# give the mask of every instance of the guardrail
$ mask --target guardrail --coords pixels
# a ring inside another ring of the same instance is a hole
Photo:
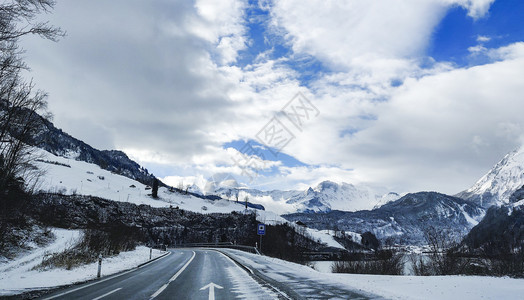
[[[248,252],[257,254],[261,254],[256,247],[250,246],[240,245],[236,245],[230,242],[223,242],[219,243],[194,243],[178,244],[174,246],[171,247],[176,248],[228,248],[240,250]]]

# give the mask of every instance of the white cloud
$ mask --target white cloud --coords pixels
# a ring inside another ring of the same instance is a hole
[[[68,36],[56,44],[34,38],[26,40],[28,62],[34,71],[30,74],[40,86],[50,93],[49,103],[57,125],[96,147],[128,149],[141,152],[161,153],[164,163],[184,160],[207,151],[207,145],[217,146],[224,141],[214,128],[224,128],[236,114],[236,108],[227,94],[235,87],[235,82],[226,76],[217,64],[230,62],[236,57],[235,53],[244,47],[243,2],[235,1],[198,2],[194,4],[183,1],[161,1],[153,3],[138,1],[67,1],[57,3],[56,8],[50,16],[50,22],[67,30]],[[99,130],[97,134],[92,133],[93,128]]]
[[[288,32],[288,38],[295,52],[303,52],[308,53],[323,60],[334,68],[341,68],[345,70],[354,65],[361,65],[368,61],[381,60],[393,60],[413,57],[421,54],[429,39],[431,33],[436,24],[440,21],[446,10],[445,4],[438,1],[398,0],[372,1],[350,1],[344,2],[319,0],[306,2],[300,1],[276,1],[272,11],[275,18],[275,26],[283,28]]]
[[[246,5],[244,1],[234,0],[196,0],[195,6],[197,14],[194,18],[190,19],[189,23],[186,27],[188,31],[208,41],[211,45],[210,50],[217,53],[221,56],[218,60],[221,64],[228,64],[236,61],[237,52],[245,48],[246,44],[244,20],[243,16]]]
[[[482,43],[487,42],[491,40],[491,38],[487,36],[478,35],[477,38],[477,42],[478,42]]]
[[[465,8],[468,12],[468,16],[472,17],[474,19],[478,19],[484,17],[488,12],[491,5],[495,0],[446,0],[444,1],[452,4],[456,4],[455,3]]]
[[[468,51],[472,54],[478,54],[488,51],[486,50],[488,49],[481,45],[478,45],[470,47],[469,46]]]
[[[302,91],[320,111],[320,115],[309,123],[283,151],[312,166],[288,168],[273,162],[266,162],[282,171],[280,175],[256,178],[255,188],[303,188],[327,179],[357,183],[377,183],[401,192],[428,189],[455,192],[468,186],[517,142],[524,124],[518,114],[522,109],[524,44],[519,43],[498,49],[490,49],[481,45],[489,39],[483,36],[476,38],[480,45],[470,48],[470,53],[480,53],[490,59],[485,65],[458,70],[450,63],[433,61],[423,55],[432,32],[450,7],[460,5],[475,19],[486,16],[493,1],[449,0],[314,1],[310,2],[290,0],[265,4],[270,9],[275,34],[283,34],[295,54],[272,61],[268,52],[260,54],[253,64],[244,67],[234,66],[239,50],[245,49],[248,40],[243,1],[165,1],[155,2],[131,1],[75,1],[59,2],[51,22],[68,30],[68,37],[56,44],[31,40],[27,42],[29,64],[39,85],[50,92],[50,108],[55,113],[57,125],[95,146],[103,148],[121,148],[141,163],[169,168],[166,179],[175,182],[188,177],[198,181],[215,173],[230,173],[240,178],[243,171],[230,160],[236,149],[222,149],[222,143],[240,139],[254,139],[256,134],[298,91]],[[309,54],[329,66],[332,72],[321,76],[306,88],[297,79],[298,73],[285,64],[286,60]],[[422,62],[432,67],[421,68]]]
[[[410,79],[396,92],[392,96],[391,100],[378,106],[376,112],[378,119],[371,127],[356,134],[353,138],[342,141],[348,162],[365,177],[401,185],[411,186],[410,190],[437,189],[447,192],[457,192],[479,177],[508,151],[517,146],[524,121],[517,112],[524,110],[524,102],[520,101],[524,90],[521,80],[524,75],[524,56],[521,52],[522,45],[516,44],[506,49],[499,50],[512,59],[464,69],[458,69],[416,79]],[[341,155],[333,160],[344,160]]]

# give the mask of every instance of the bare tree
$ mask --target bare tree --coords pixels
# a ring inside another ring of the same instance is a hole
[[[457,251],[458,243],[456,239],[458,238],[452,235],[452,230],[438,229],[432,226],[429,226],[424,229],[424,236],[429,248],[426,258],[419,256],[411,256],[412,269],[416,275],[444,275],[463,274],[470,263],[470,259],[461,256]]]
[[[52,27],[48,23],[35,22],[36,16],[43,13],[48,13],[54,6],[54,0],[10,0],[0,3],[0,199],[3,213],[7,213],[11,209],[9,201],[11,193],[23,192],[28,186],[27,181],[36,170],[32,162],[32,148],[28,146],[28,141],[42,130],[43,123],[41,119],[51,117],[46,111],[47,104],[46,93],[35,89],[34,83],[23,79],[21,73],[29,69],[22,58],[23,50],[19,45],[19,38],[28,35],[35,35],[54,41],[65,34],[58,28]]]

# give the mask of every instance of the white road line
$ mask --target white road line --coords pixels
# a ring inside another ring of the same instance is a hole
[[[238,267],[237,263],[236,263],[228,256],[220,251],[215,251],[221,254],[226,258],[234,265]],[[254,275],[254,273],[251,268],[250,268],[245,265],[242,265],[248,270],[249,270],[250,273]]]
[[[157,259],[153,259],[139,267],[136,268],[142,268],[150,264],[158,261],[165,258],[166,257],[172,254],[174,252],[167,252],[169,253]]]
[[[192,261],[194,258],[196,254],[194,251],[192,251],[193,253],[192,257],[190,259],[176,274],[171,277],[171,279],[158,290],[153,294],[149,297],[150,300],[155,298],[156,297],[166,289],[168,285],[176,279],[188,266]]]
[[[150,299],[153,299],[163,292],[167,287],[169,283],[169,282],[165,284],[158,290],[153,294],[151,295]]]
[[[131,272],[135,270],[136,269],[132,269],[125,272],[112,277],[101,280],[84,286],[58,294],[47,298],[44,298],[44,300],[48,300],[60,297],[85,288],[95,285],[114,278],[124,275]]]
[[[267,285],[285,298],[289,300],[293,299],[290,297],[284,292],[280,290],[276,287],[268,282],[262,279]],[[238,267],[237,263],[230,257],[221,251],[215,250],[217,252],[221,254],[229,260],[236,266]],[[248,267],[244,264],[241,265],[246,268],[253,276],[256,276],[251,268]]]
[[[118,288],[114,290],[104,294],[96,298],[92,299],[93,300],[98,300],[103,298],[115,292],[117,292],[117,291],[122,289],[123,288]]]
[[[127,274],[136,270],[138,268],[134,268],[132,269],[119,274],[114,275],[104,279],[77,288],[49,297],[42,299],[44,300],[48,300],[60,297],[77,291],[109,280]],[[158,261],[170,255],[173,252],[169,252],[169,253],[161,258],[156,260],[157,261]]]

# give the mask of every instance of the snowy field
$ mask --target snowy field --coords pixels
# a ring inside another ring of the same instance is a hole
[[[309,267],[269,257],[256,255],[235,250],[225,250],[247,266],[259,270],[265,275],[279,282],[291,285],[298,293],[305,294],[315,284],[324,285],[354,291],[374,294],[389,299],[422,299],[426,300],[437,299],[458,299],[462,300],[485,299],[524,299],[524,279],[515,279],[504,277],[458,276],[400,276],[345,274],[333,274],[319,272]]]
[[[40,289],[90,280],[96,278],[98,264],[97,262],[68,270],[64,269],[54,269],[46,271],[38,271],[31,269],[41,263],[45,255],[60,252],[70,247],[76,243],[81,233],[77,230],[53,229],[53,232],[56,237],[55,241],[46,247],[41,248],[37,248],[16,259],[0,265],[0,296],[18,294],[35,289]],[[112,274],[135,267],[149,260],[149,248],[142,246],[137,248],[133,251],[123,252],[116,256],[104,259],[102,265],[102,276],[104,276]],[[152,256],[155,258],[167,252],[157,250],[153,250]]]

